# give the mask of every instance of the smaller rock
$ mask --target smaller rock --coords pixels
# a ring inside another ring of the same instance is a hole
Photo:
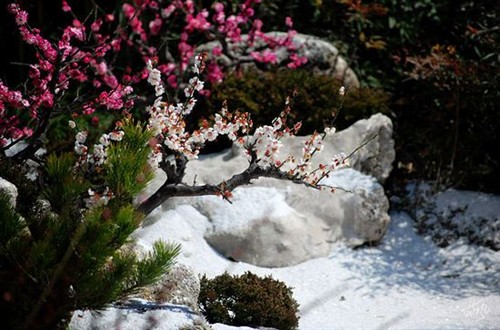
[[[356,88],[360,86],[359,81],[353,70],[349,68],[348,63],[339,53],[338,49],[331,43],[312,35],[300,34],[295,34],[292,40],[298,56],[307,58],[307,63],[301,67],[315,74],[319,74],[332,76],[343,83],[347,88]],[[249,54],[256,49],[260,51],[266,48],[267,44],[257,39],[254,46],[249,48],[242,44],[231,45],[228,50],[229,56],[224,54],[216,59],[222,64],[229,68],[235,65],[237,61],[245,60],[242,68],[256,67]],[[289,54],[287,48],[283,46],[273,50],[277,58],[277,65],[285,67],[289,62]],[[213,41],[208,43],[200,45],[196,50],[198,52],[205,51],[210,55],[213,48],[222,46],[219,41]],[[275,31],[266,33],[265,36],[275,38],[279,40],[284,40],[288,37],[287,33]],[[249,37],[246,35],[242,35],[242,41]]]
[[[169,304],[160,304],[140,299],[133,299],[122,303],[118,303],[108,307],[98,313],[91,311],[82,311],[78,310],[73,313],[69,327],[71,330],[107,329],[135,330],[140,329],[155,329],[176,330],[180,329],[187,330],[207,330],[211,329],[202,316],[198,315],[185,306]]]
[[[8,181],[0,177],[0,193],[5,194],[6,194],[13,208],[17,207],[16,206],[16,200],[18,195],[18,191],[16,186]]]
[[[139,297],[159,303],[168,303],[187,306],[192,310],[199,313],[198,300],[200,289],[200,281],[198,275],[190,268],[181,264],[175,264],[167,274],[163,275],[161,279],[155,284],[141,290]]]

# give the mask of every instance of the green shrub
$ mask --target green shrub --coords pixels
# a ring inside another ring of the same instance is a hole
[[[211,280],[204,276],[201,280],[201,288],[199,298],[200,309],[210,323],[221,323],[229,325],[259,327],[257,326],[272,327],[282,330],[296,329],[298,325],[298,304],[292,296],[292,290],[283,283],[270,277],[261,278],[249,272],[239,276],[231,276],[227,272]]]
[[[324,120],[333,119],[332,114],[336,112],[341,101],[338,92],[340,84],[334,77],[319,75],[313,75],[308,71],[299,69],[297,70],[276,70],[264,72],[256,70],[250,70],[242,74],[236,73],[231,74],[220,84],[213,87],[212,95],[208,101],[208,107],[211,112],[221,108],[221,101],[226,100],[230,109],[239,109],[250,112],[255,125],[259,126],[270,123],[283,109],[287,96],[296,95],[293,99],[293,121],[302,121],[302,128],[299,134],[310,134],[326,125],[331,125]],[[387,106],[389,95],[381,90],[377,89],[360,88],[350,90],[346,93],[344,105],[336,120],[335,125],[338,129],[344,128],[358,120],[379,112],[386,113],[390,112]]]

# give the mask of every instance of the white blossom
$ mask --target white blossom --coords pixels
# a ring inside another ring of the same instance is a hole
[[[108,135],[111,140],[116,141],[121,141],[125,133],[123,132],[125,131],[113,131],[108,134]]]
[[[324,131],[327,136],[331,136],[335,134],[336,130],[334,127],[326,127],[324,130]]]
[[[345,94],[345,87],[343,86],[342,85],[339,89],[339,94],[340,96],[344,96]]]
[[[86,139],[88,135],[88,132],[84,131],[83,132],[79,132],[77,133],[75,138],[77,143],[85,143]]]

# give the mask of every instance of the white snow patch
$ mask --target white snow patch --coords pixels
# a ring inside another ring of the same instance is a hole
[[[205,232],[211,228],[210,221],[190,205],[181,205],[165,212],[159,208],[149,216],[142,228],[133,234],[144,251],[150,249],[153,242],[158,239],[182,243],[183,249],[178,261],[209,277],[214,277],[226,271],[232,274],[241,274],[248,270],[261,276],[270,275],[292,287],[296,299],[300,305],[300,330],[359,329],[499,329],[500,318],[500,253],[483,247],[471,246],[459,240],[445,248],[439,248],[430,240],[417,235],[413,227],[413,221],[407,213],[391,213],[392,221],[384,239],[378,246],[353,250],[339,242],[328,257],[313,259],[294,266],[270,269],[227,260],[211,248],[204,239]],[[162,309],[154,312],[153,317],[160,321],[158,329],[175,329],[192,316],[184,309],[185,315],[170,315]],[[122,329],[141,329],[140,321],[126,311],[114,310],[124,322]],[[266,198],[280,204],[280,200],[264,193],[261,197],[264,205]],[[213,329],[227,330],[236,328],[218,324]],[[245,208],[244,213],[260,213],[260,209]],[[236,213],[225,217],[226,221],[237,221]],[[459,198],[468,198],[466,193]],[[259,190],[252,190],[257,194]]]

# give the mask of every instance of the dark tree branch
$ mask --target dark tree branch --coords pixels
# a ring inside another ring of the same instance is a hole
[[[260,177],[267,177],[279,179],[283,179],[315,188],[318,188],[304,181],[299,178],[291,177],[288,173],[280,171],[279,167],[271,166],[265,169],[259,167],[255,159],[253,159],[246,170],[238,174],[233,175],[232,177],[215,185],[208,184],[197,186],[187,185],[182,183],[178,184],[169,183],[168,179],[153,195],[142,203],[138,208],[139,211],[147,215],[171,197],[211,195],[222,194],[226,191],[233,191],[236,187],[252,183],[251,181]]]

